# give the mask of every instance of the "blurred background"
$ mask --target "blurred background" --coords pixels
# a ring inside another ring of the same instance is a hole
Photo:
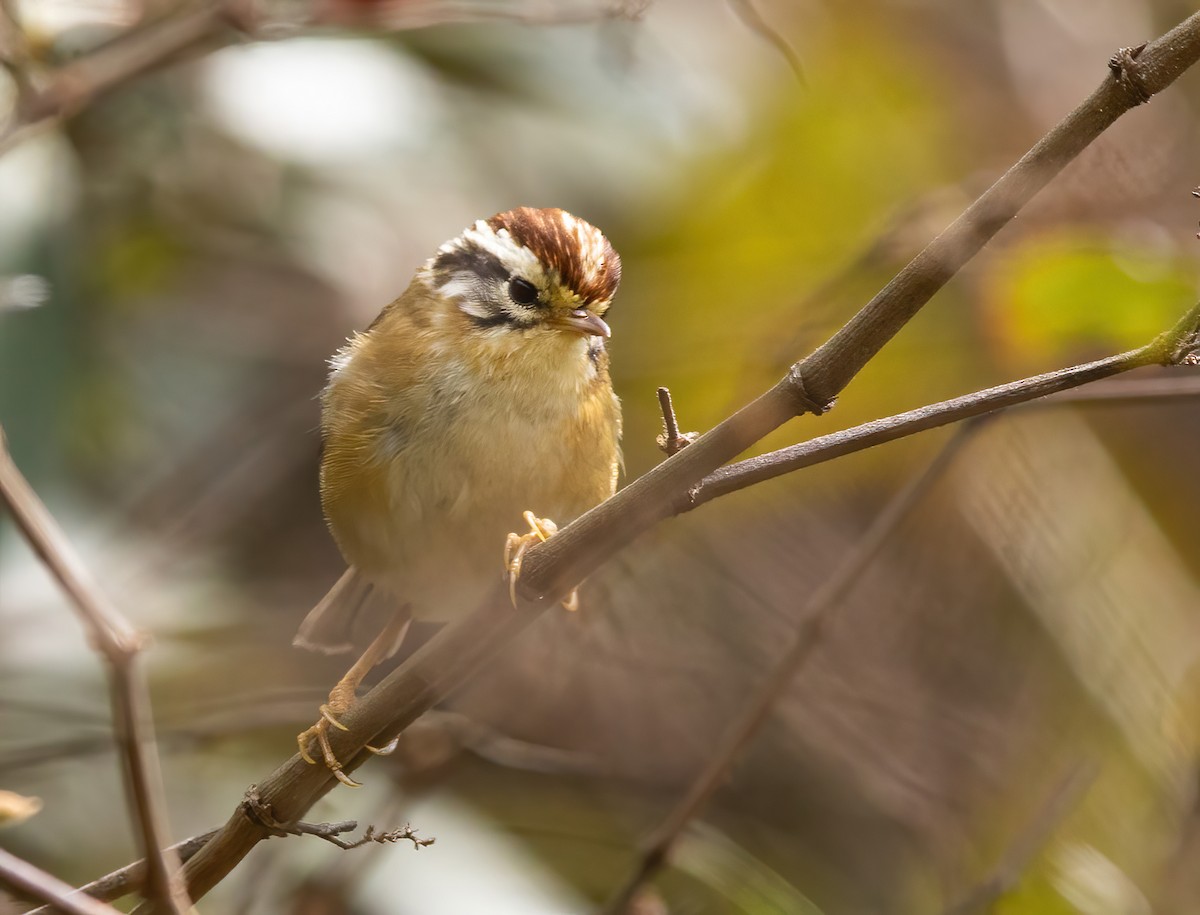
[[[173,0],[6,0],[0,30],[0,340],[0,418],[14,456],[119,607],[155,637],[148,661],[173,834],[182,839],[223,823],[249,786],[285,760],[345,663],[292,650],[294,628],[344,568],[321,519],[316,486],[318,402],[329,355],[405,287],[414,269],[471,221],[517,205],[562,206],[602,228],[622,255],[625,280],[610,316],[615,383],[625,407],[626,480],[658,463],[656,385],[671,387],[684,429],[706,430],[817,346],[1106,75],[1110,54],[1158,35],[1193,11],[1177,0],[954,0],[574,2],[407,0],[264,0],[233,7],[239,27],[214,25],[164,61],[29,127],[28,86],[156,22],[195,14]],[[1200,705],[1199,405],[1182,398],[1016,412],[978,429],[886,543],[722,790],[682,837],[672,864],[639,899],[642,913],[1194,912],[1200,888],[1196,718]],[[684,791],[802,620],[805,602],[888,502],[951,438],[944,430],[865,452],[726,497],[655,529],[586,582],[581,613],[550,612],[465,690],[408,732],[399,753],[361,768],[362,791],[334,790],[307,818],[412,827],[438,843],[340,850],[312,838],[265,841],[199,908],[232,913],[549,913],[593,911],[628,876],[644,839]],[[1194,72],[1111,128],[947,287],[849,387],[829,415],[789,423],[763,450],[980,388],[1141,345],[1172,324],[1200,291],[1198,172],[1200,73]],[[77,884],[136,859],[112,738],[105,675],[62,596],[6,518],[0,518],[0,788],[43,799],[40,814],[0,834],[0,845]]]

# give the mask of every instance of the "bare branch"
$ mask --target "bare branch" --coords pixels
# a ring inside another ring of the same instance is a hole
[[[359,12],[350,19],[343,11],[338,14],[342,22],[376,26],[393,30],[409,30],[448,24],[511,22],[534,26],[576,25],[608,20],[638,20],[650,6],[651,0],[598,0],[592,3],[554,3],[522,2],[498,4],[491,0],[404,0],[404,2],[385,2]]]
[[[278,820],[270,806],[263,802],[255,786],[251,786],[243,799],[242,808],[244,814],[274,836],[314,836],[325,840],[345,850],[355,849],[371,843],[386,844],[404,840],[410,840],[416,849],[433,845],[437,838],[421,839],[410,825],[381,833],[376,831],[373,825],[368,826],[362,838],[352,842],[348,842],[338,837],[358,828],[358,821],[351,820],[334,823],[313,824],[300,821],[288,823]]]
[[[20,895],[48,904],[52,910],[70,915],[118,915],[117,910],[106,904],[89,896],[78,894],[73,887],[7,851],[0,849],[0,883]]]
[[[1109,73],[1096,91],[1049,133],[821,348],[794,366],[782,381],[687,447],[526,554],[519,586],[520,606],[512,607],[502,581],[487,604],[439,633],[371,691],[342,719],[349,729],[334,736],[333,750],[350,773],[369,756],[362,748],[369,743],[385,743],[468,678],[528,624],[623,546],[680,508],[680,500],[703,479],[800,412],[828,404],[895,333],[1045,184],[1123,113],[1168,85],[1200,57],[1200,12],[1149,45],[1116,73]],[[186,867],[190,890],[197,899],[223,878],[266,833],[237,811],[222,830]],[[297,819],[337,783],[328,772],[295,756],[259,784],[262,796],[283,818]]]
[[[190,908],[174,853],[160,851],[168,844],[162,785],[149,710],[148,692],[138,658],[146,640],[106,599],[58,526],[11,459],[0,428],[0,502],[6,506],[22,534],[68,596],[88,634],[91,645],[106,661],[109,674],[115,734],[120,747],[127,792],[140,848],[149,863],[148,896],[162,903],[168,912],[185,912]]]
[[[1013,382],[857,426],[723,467],[702,480],[678,507],[680,512],[692,509],[723,495],[808,466],[924,431],[1028,402],[1140,367],[1156,364],[1175,364],[1185,358],[1182,348],[1200,321],[1199,303],[1186,313],[1174,329],[1141,348],[1093,362]]]
[[[0,133],[0,155],[29,138],[78,113],[97,98],[206,44],[217,46],[228,42],[251,23],[239,21],[234,3],[223,0],[153,22],[125,34],[50,74],[39,88],[19,60],[8,67],[17,83],[20,97],[17,116]],[[619,0],[585,9],[562,10],[544,6],[527,10],[498,9],[494,3],[478,3],[460,0],[426,0],[373,6],[371,14],[335,21],[335,7],[291,30],[289,34],[324,25],[375,25],[394,31],[412,30],[447,23],[513,21],[544,25],[592,22],[614,19],[638,19],[648,5],[648,0]],[[270,23],[253,23],[256,36],[270,31]]]
[[[698,437],[697,433],[680,433],[671,395],[669,389],[665,387],[658,387],[657,394],[664,423],[664,432],[657,437],[656,442],[659,448],[669,456],[673,455],[683,448],[692,443]]]
[[[31,84],[21,101],[19,115],[0,136],[0,154],[37,132],[77,113],[97,98],[130,81],[165,64],[230,27],[232,22],[222,5],[212,4],[195,11],[161,20],[120,36],[109,43],[54,72],[41,88],[34,90]]]
[[[138,891],[145,885],[147,873],[146,861],[142,859],[110,873],[74,890],[75,894],[85,895],[100,901],[109,902]],[[192,857],[218,832],[216,828],[190,838],[170,846],[181,862],[185,862]],[[48,905],[30,911],[25,915],[51,915],[55,910]]]

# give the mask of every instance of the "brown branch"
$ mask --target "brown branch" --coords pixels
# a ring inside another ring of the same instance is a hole
[[[252,24],[239,20],[234,0],[219,0],[193,10],[161,19],[124,34],[40,80],[33,79],[21,59],[8,66],[20,90],[17,114],[6,128],[0,130],[0,155],[29,138],[80,112],[96,99],[149,72],[174,62],[181,56],[207,44],[215,46],[225,43]],[[629,0],[605,4],[593,10],[571,11],[540,10],[536,13],[497,9],[494,3],[458,4],[444,0],[428,0],[418,3],[384,4],[379,7],[387,11],[382,17],[371,15],[336,18],[336,7],[302,25],[309,27],[328,25],[380,25],[392,31],[406,31],[447,23],[515,21],[544,25],[578,23],[614,19],[638,19],[649,3]],[[256,34],[266,30],[254,23]]]
[[[339,837],[358,828],[358,821],[350,820],[333,823],[312,824],[301,821],[293,822],[279,821],[269,804],[263,802],[255,786],[251,786],[244,797],[241,809],[247,818],[255,822],[273,836],[283,837],[289,835],[318,837],[345,850],[352,850],[371,843],[388,844],[406,840],[411,841],[416,850],[436,843],[436,838],[420,839],[411,825],[381,833],[376,831],[374,825],[369,825],[360,839],[349,843]]]
[[[149,863],[148,895],[170,912],[186,912],[190,907],[174,853],[160,851],[168,844],[161,777],[150,718],[148,692],[138,658],[146,641],[105,598],[59,527],[11,459],[0,428],[0,501],[10,512],[19,530],[70,599],[93,647],[105,661],[108,668],[115,735],[120,748],[127,795],[140,848]]]
[[[497,4],[492,0],[400,0],[400,2],[383,2],[350,14],[340,9],[335,13],[338,23],[380,27],[392,30],[411,30],[450,24],[508,22],[534,26],[576,25],[613,20],[636,21],[642,17],[651,4],[651,0],[600,0],[590,8],[572,8],[566,4],[526,3]]]
[[[1157,364],[1177,365],[1188,357],[1181,348],[1200,322],[1200,302],[1184,314],[1174,329],[1141,348],[1101,360],[1016,381],[874,421],[725,466],[706,477],[682,499],[676,510],[681,513],[695,508],[718,497],[776,477],[818,463],[924,431],[1029,402],[1137,368]],[[1098,395],[1075,394],[1078,399],[1129,399],[1128,395],[1102,394]],[[1144,396],[1165,397],[1168,389],[1156,380],[1156,388],[1145,390]],[[1170,396],[1193,395],[1192,389],[1174,387]]]
[[[666,461],[526,554],[519,586],[520,606],[512,607],[502,582],[486,604],[438,634],[370,692],[342,720],[350,730],[333,735],[333,750],[350,773],[367,758],[363,745],[387,741],[466,680],[542,612],[624,546],[677,509],[681,498],[707,476],[802,411],[828,404],[893,335],[1041,188],[1123,113],[1165,87],[1200,58],[1200,12],[1149,45],[1118,72],[1108,74],[1097,90],[1048,134],[823,346],[793,367],[774,387]],[[190,892],[198,899],[215,886],[266,834],[237,810],[221,831],[185,868]],[[283,817],[297,819],[336,784],[328,771],[294,756],[259,784],[262,795]]]
[[[766,721],[771,710],[823,638],[834,615],[893,532],[940,477],[969,436],[970,426],[964,426],[938,453],[928,466],[890,500],[852,550],[846,554],[832,575],[810,597],[798,615],[801,621],[791,644],[733,724],[725,732],[713,754],[681,800],[654,832],[627,879],[606,904],[604,911],[610,915],[624,915],[647,882],[667,864],[672,850],[684,828],[702,809],[728,777],[736,761]]]
[[[657,437],[656,442],[660,450],[670,456],[693,442],[698,436],[696,432],[680,433],[678,423],[669,389],[665,387],[659,387],[656,392],[659,402],[663,420],[664,432]]]
[[[119,915],[116,909],[89,896],[78,894],[75,888],[7,851],[0,849],[0,884],[24,897],[46,903],[52,911],[67,913],[71,915]]]
[[[170,62],[182,54],[217,36],[232,25],[232,21],[222,4],[212,4],[195,11],[163,19],[122,35],[75,61],[56,70],[35,90],[33,81],[28,82],[20,100],[18,115],[5,131],[0,131],[0,155],[31,135],[79,112],[96,99],[118,87]]]
[[[148,870],[144,858],[125,866],[72,891],[76,894],[84,895],[103,902],[109,902],[138,891],[145,885]],[[204,833],[182,841],[171,846],[169,850],[174,852],[180,861],[184,863],[196,854],[219,830],[213,829]],[[52,915],[54,909],[48,905],[30,911],[24,915]]]

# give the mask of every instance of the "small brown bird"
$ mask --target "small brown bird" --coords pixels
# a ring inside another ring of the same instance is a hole
[[[552,535],[555,525],[539,518],[569,521],[614,493],[619,468],[620,404],[612,389],[604,341],[611,333],[604,319],[621,277],[620,259],[600,230],[560,209],[519,208],[479,221],[445,245],[418,271],[406,291],[333,357],[331,374],[323,395],[320,492],[327,522],[350,568],[303,622],[294,644],[327,652],[350,650],[353,629],[369,628],[375,639],[321,707],[321,720],[298,737],[304,759],[314,738],[327,765],[342,782],[352,785],[329,747],[328,728],[353,704],[357,687],[370,668],[397,651],[411,619],[450,620],[477,607],[498,580],[501,549],[513,581],[526,543]],[[523,537],[505,534],[519,527],[523,515],[533,531]]]

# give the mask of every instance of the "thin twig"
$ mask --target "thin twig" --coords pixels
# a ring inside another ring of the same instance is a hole
[[[116,909],[89,896],[77,894],[75,888],[7,851],[0,849],[0,884],[24,897],[45,903],[54,911],[76,915],[119,915]]]
[[[120,868],[81,887],[73,892],[105,902],[109,902],[138,891],[145,885],[147,873],[146,861],[142,859]],[[170,846],[181,862],[185,862],[192,857],[217,833],[218,829],[213,829]],[[54,910],[49,906],[44,906],[24,914],[27,915],[53,915]]]
[[[406,840],[412,842],[414,849],[419,849],[433,845],[436,841],[436,836],[425,839],[419,837],[416,832],[410,825],[406,824],[403,828],[384,832],[376,832],[374,826],[369,825],[360,839],[352,842],[346,842],[334,836],[325,837],[329,841],[343,849],[350,850],[370,844],[390,844]]]
[[[383,3],[353,11],[338,10],[334,13],[339,23],[380,27],[392,30],[403,31],[452,24],[507,22],[533,26],[577,25],[616,20],[638,21],[650,6],[651,0],[604,0],[591,7],[572,8],[570,4],[518,3],[497,4],[492,0],[406,0],[402,3]]]
[[[659,448],[669,456],[673,455],[683,448],[690,444],[699,436],[695,433],[680,433],[670,391],[667,387],[658,387],[657,393],[664,425],[664,432],[657,437],[656,442]]]
[[[78,113],[97,98],[149,72],[166,65],[191,50],[210,42],[213,46],[232,40],[248,23],[239,21],[232,2],[211,2],[198,9],[158,20],[121,36],[52,73],[38,89],[20,65],[13,73],[23,90],[17,116],[0,133],[0,155],[29,138]],[[618,2],[583,11],[542,10],[538,13],[500,9],[493,3],[456,3],[445,0],[429,0],[425,2],[384,5],[386,15],[360,14],[348,18],[340,6],[333,7],[301,25],[304,29],[332,25],[378,25],[393,31],[407,31],[445,23],[514,21],[545,25],[639,18],[647,6],[646,2]],[[270,33],[271,24],[255,23],[255,35]]]
[[[123,35],[54,72],[41,87],[22,100],[19,117],[0,133],[0,154],[37,132],[77,113],[93,101],[116,88],[161,66],[230,28],[233,23],[222,4],[211,4],[198,10],[160,20]]]
[[[108,667],[115,735],[119,745],[133,822],[141,851],[149,863],[148,897],[162,904],[170,912],[186,912],[190,906],[179,871],[179,863],[173,853],[161,851],[168,843],[161,774],[155,749],[148,693],[138,657],[146,640],[107,600],[54,520],[11,459],[0,428],[0,502],[5,505],[25,538],[68,596],[94,648],[102,657]]]
[[[353,820],[330,823],[283,822],[278,819],[269,805],[263,802],[255,786],[251,786],[243,799],[242,811],[247,818],[255,822],[274,836],[315,836],[346,850],[350,850],[369,844],[387,844],[405,840],[411,841],[416,850],[436,843],[436,838],[421,839],[411,825],[407,825],[402,828],[378,833],[373,825],[369,825],[360,839],[349,843],[339,837],[358,828],[358,822]]]
[[[1181,358],[1177,345],[1192,333],[1187,329],[1200,323],[1200,302],[1190,309],[1172,332],[1138,349],[1097,361],[1016,381],[870,422],[725,466],[706,477],[681,501],[677,511],[688,511],[718,497],[808,466],[924,431],[1022,404],[1137,368],[1162,363],[1171,364]],[[1164,397],[1164,387],[1155,387],[1154,397]],[[1099,397],[1115,398],[1116,394],[1102,394]],[[1077,397],[1084,401],[1088,396],[1080,393]],[[1191,389],[1182,389],[1191,397]]]
[[[609,915],[624,915],[642,888],[668,861],[673,847],[686,826],[708,802],[728,776],[734,764],[767,719],[772,708],[823,639],[836,612],[891,535],[936,482],[967,439],[972,428],[963,425],[920,474],[916,475],[887,503],[851,552],[847,553],[831,576],[811,595],[799,614],[801,621],[791,644],[735,721],[722,736],[717,748],[678,804],[654,832],[626,880],[603,909]]]
[[[530,623],[621,548],[677,510],[681,497],[707,476],[806,408],[828,404],[949,279],[1058,172],[1126,111],[1167,86],[1200,58],[1200,16],[1199,12],[1146,47],[1133,66],[1109,74],[1087,100],[1061,122],[911,262],[867,306],[812,355],[800,361],[773,388],[685,448],[526,554],[518,589],[520,605],[513,607],[501,582],[485,604],[439,633],[380,683],[342,719],[349,729],[332,737],[333,751],[349,774],[368,757],[364,745],[388,741],[465,681]],[[266,834],[236,810],[220,834],[185,866],[190,892],[198,899],[219,882]],[[306,764],[297,754],[259,784],[262,795],[281,815],[297,820],[337,783],[327,770]]]

